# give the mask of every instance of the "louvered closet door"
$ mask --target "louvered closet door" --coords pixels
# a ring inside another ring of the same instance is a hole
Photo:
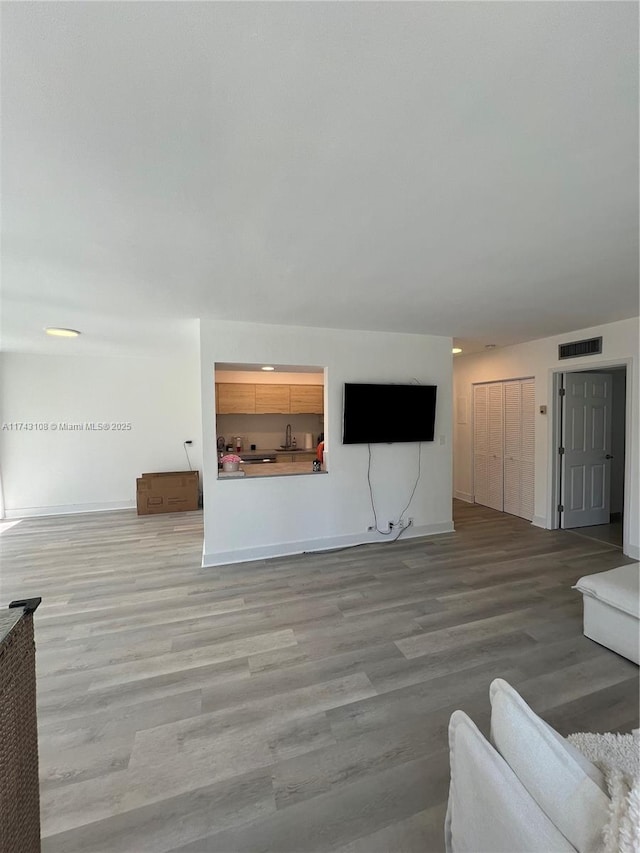
[[[474,419],[473,423],[474,449],[474,499],[477,504],[487,505],[488,497],[488,437],[487,414],[487,385],[475,385],[474,390]]]
[[[521,503],[519,515],[531,522],[534,514],[534,465],[535,443],[535,380],[531,378],[522,380],[521,385],[521,470],[520,474],[521,488]]]
[[[503,419],[503,392],[502,383],[477,384],[474,388],[474,502],[503,511],[503,444],[504,440]]]
[[[519,516],[521,512],[521,428],[522,390],[520,380],[504,382],[504,512]]]
[[[534,513],[534,440],[535,384],[533,379],[525,379],[474,385],[474,460],[475,502],[486,506],[531,520]]]
[[[488,499],[486,505],[492,508],[502,511],[504,498],[504,471],[503,467],[504,451],[504,423],[503,400],[503,383],[497,382],[488,385],[487,415],[488,451],[487,477],[488,481]]]

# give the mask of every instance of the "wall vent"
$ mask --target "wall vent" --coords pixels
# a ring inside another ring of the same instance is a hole
[[[595,338],[567,343],[559,345],[558,349],[559,351],[558,356],[559,360],[597,354],[602,353],[602,336]]]

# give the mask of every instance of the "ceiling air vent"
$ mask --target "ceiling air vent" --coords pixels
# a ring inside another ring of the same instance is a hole
[[[602,336],[595,338],[567,343],[559,345],[559,360],[597,354],[602,353]]]

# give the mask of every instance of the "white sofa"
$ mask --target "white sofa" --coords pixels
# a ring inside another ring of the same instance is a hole
[[[578,590],[583,596],[584,613],[583,618],[583,632],[585,636],[638,664],[640,660],[640,564],[634,563],[607,571],[582,577],[573,588]]]
[[[610,804],[606,782],[601,772],[570,743],[534,714],[521,697],[504,680],[496,679],[491,685],[491,745],[465,713],[456,710],[451,718],[449,732],[451,779],[445,830],[445,842],[447,853],[551,853],[569,851],[581,853],[600,853],[603,849],[603,830],[607,824]]]

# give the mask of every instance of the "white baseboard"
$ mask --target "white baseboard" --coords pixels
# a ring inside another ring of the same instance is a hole
[[[532,525],[543,529],[547,529],[547,522],[546,517],[538,516],[533,516],[531,523]]]
[[[625,555],[630,557],[636,560],[640,560],[640,547],[638,546],[629,544],[623,552]]]
[[[311,540],[280,543],[272,545],[257,546],[222,552],[203,553],[202,567],[210,567],[287,556],[309,552],[320,552],[337,548],[349,547],[364,544],[392,544],[392,540],[374,533],[366,533],[361,535],[354,534]],[[402,536],[403,541],[410,539],[435,535],[454,531],[453,522],[442,522],[424,526],[408,528]]]
[[[18,519],[36,517],[54,516],[70,514],[88,513],[110,511],[126,509],[135,509],[136,505],[135,501],[114,501],[116,502],[94,503],[50,506],[22,508],[18,509],[5,509],[5,517],[8,519]]]
[[[466,502],[470,503],[474,503],[474,496],[471,494],[459,491],[454,490],[453,495],[454,498]]]

